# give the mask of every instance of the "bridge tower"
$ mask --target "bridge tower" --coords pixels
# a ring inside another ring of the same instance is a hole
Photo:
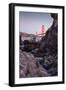
[[[44,33],[45,33],[45,29],[44,25],[42,25],[41,32]]]

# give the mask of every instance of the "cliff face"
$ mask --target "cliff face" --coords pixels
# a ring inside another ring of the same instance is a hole
[[[46,33],[46,36],[42,38],[41,42],[41,46],[40,47],[44,52],[45,49],[46,52],[45,53],[49,52],[50,53],[56,53],[57,55],[57,41],[58,35],[58,31],[57,18],[53,18],[54,20],[52,25],[48,30]],[[44,50],[43,50],[43,49],[44,49]]]
[[[51,14],[51,16],[52,16],[54,21],[53,22],[52,26],[50,27],[46,33],[46,36],[42,38],[41,43],[40,49],[42,52],[43,54],[44,52],[43,57],[44,55],[43,61],[40,62],[43,66],[45,68],[49,71],[47,72],[50,73],[53,77],[53,75],[57,75],[57,62],[58,64],[57,59],[58,59],[57,56],[57,52],[58,42],[57,37],[58,39],[58,24],[57,17],[58,19],[57,14]]]

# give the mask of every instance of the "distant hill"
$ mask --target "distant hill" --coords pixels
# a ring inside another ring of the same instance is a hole
[[[37,35],[31,34],[29,34],[25,32],[20,32],[20,36],[28,37],[32,36],[36,36]]]

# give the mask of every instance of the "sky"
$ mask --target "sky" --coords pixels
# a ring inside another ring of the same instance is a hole
[[[31,34],[35,34],[36,32],[39,33],[41,32],[42,25],[44,25],[46,31],[52,24],[53,22],[53,20],[49,13],[45,13],[35,12],[19,12],[19,31],[21,32],[25,32]]]

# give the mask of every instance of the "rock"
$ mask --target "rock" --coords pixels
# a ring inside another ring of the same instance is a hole
[[[58,23],[57,19],[57,15],[54,16],[54,14],[51,14],[51,16],[55,17],[52,25],[47,31],[46,34],[46,36],[42,37],[40,49],[44,52],[42,53],[47,53],[48,52],[52,54],[53,53],[57,54],[57,45],[58,47],[57,43],[58,41],[57,40],[58,36],[57,32],[58,34],[58,28],[57,21]]]
[[[42,54],[43,59],[44,60],[40,61],[40,64],[47,70],[50,75],[51,73],[51,76],[57,75],[58,73],[57,68],[58,70],[57,66],[58,68],[57,64],[58,62],[57,53],[58,55],[57,50],[58,44],[57,46],[58,39],[57,41],[58,35],[58,27],[57,14],[51,14],[51,18],[52,16],[54,20],[52,25],[47,31],[45,36],[43,37],[42,38],[41,43],[40,41],[41,44],[39,50],[40,53],[42,53],[38,55],[41,56]]]
[[[19,71],[20,75],[20,78],[27,77],[36,77],[49,76],[49,75],[45,69],[38,63],[40,62],[37,62],[37,61],[33,55],[29,53],[25,52],[24,52],[20,50],[20,59],[19,63],[20,67],[20,73]]]

